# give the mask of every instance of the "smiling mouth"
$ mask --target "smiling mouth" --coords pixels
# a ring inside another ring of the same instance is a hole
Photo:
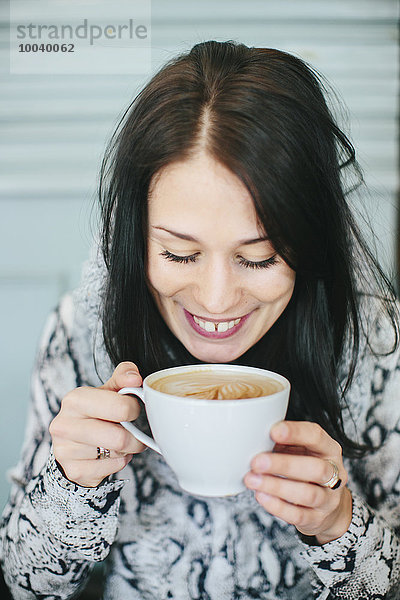
[[[224,321],[219,321],[215,320],[211,321],[191,313],[185,309],[183,309],[184,313],[189,324],[197,333],[206,338],[217,340],[230,337],[236,334],[242,327],[252,313],[253,311],[241,317]]]
[[[222,333],[227,331],[235,326],[239,324],[242,318],[238,318],[230,321],[221,321],[217,322],[211,321],[205,321],[194,315],[192,315],[194,320],[199,326],[201,328],[207,332],[217,332]]]

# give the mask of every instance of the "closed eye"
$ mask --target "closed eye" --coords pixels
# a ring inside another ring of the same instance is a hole
[[[255,269],[260,269],[267,268],[277,263],[277,258],[276,254],[267,259],[260,261],[252,261],[248,260],[241,256],[238,257],[238,264],[246,268]],[[190,262],[196,262],[197,257],[198,253],[186,256],[182,256],[176,255],[172,253],[167,250],[165,250],[159,254],[167,260],[183,264],[187,264]]]
[[[238,259],[239,264],[247,268],[254,269],[260,269],[267,268],[277,263],[277,258],[276,254],[267,259],[260,261],[250,261],[242,257],[239,257],[239,261]]]
[[[173,254],[167,250],[165,250],[159,254],[164,257],[168,260],[175,262],[182,263],[186,264],[190,262],[195,262],[198,253],[192,254],[194,255],[184,256],[180,256]]]

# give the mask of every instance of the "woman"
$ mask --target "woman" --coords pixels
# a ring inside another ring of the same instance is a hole
[[[357,170],[353,147],[334,122],[324,101],[318,77],[300,60],[277,50],[249,48],[241,44],[206,42],[168,63],[137,96],[121,125],[103,165],[100,192],[103,221],[102,250],[87,267],[80,290],[64,299],[47,324],[33,377],[33,403],[22,460],[14,473],[11,499],[4,516],[2,560],[8,584],[16,598],[68,598],[77,593],[95,563],[107,558],[104,598],[227,599],[394,598],[400,589],[399,495],[400,405],[400,372],[397,311],[393,295],[357,231],[344,191],[345,173]],[[273,428],[274,452],[255,456],[245,482],[249,490],[231,498],[200,498],[183,493],[163,458],[143,446],[118,423],[125,420],[146,421],[135,398],[116,393],[121,387],[139,385],[143,377],[159,368],[199,362],[234,362],[276,370],[292,381],[288,419]]]

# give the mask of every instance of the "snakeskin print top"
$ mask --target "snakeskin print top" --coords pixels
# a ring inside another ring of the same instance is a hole
[[[362,459],[345,461],[353,498],[353,517],[349,529],[341,538],[319,547],[303,543],[294,527],[269,515],[255,500],[249,489],[235,497],[206,499],[189,495],[180,489],[174,475],[161,456],[149,449],[138,455],[119,473],[93,489],[81,487],[64,478],[54,460],[48,428],[50,421],[59,410],[61,399],[69,390],[82,385],[101,385],[93,362],[93,345],[102,379],[108,378],[112,371],[99,330],[98,308],[105,268],[96,257],[87,265],[80,290],[64,298],[47,322],[39,349],[32,379],[32,396],[24,446],[19,463],[13,470],[11,496],[2,518],[0,555],[6,581],[15,599],[66,599],[76,596],[96,562],[105,560],[104,600],[232,600],[237,599],[294,600],[325,599],[368,600],[400,598],[400,352],[376,357],[364,342],[355,378],[347,397],[350,413],[344,410],[348,434],[362,441],[372,442],[376,449]],[[383,345],[389,334],[387,326],[378,320],[374,326],[375,342]]]

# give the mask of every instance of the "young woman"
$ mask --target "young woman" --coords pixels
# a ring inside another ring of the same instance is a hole
[[[64,298],[47,323],[33,376],[33,401],[22,458],[14,472],[11,498],[3,518],[2,561],[6,579],[15,598],[73,598],[96,562],[106,559],[104,599],[195,600],[347,598],[395,598],[400,589],[400,544],[399,537],[400,371],[397,310],[394,296],[357,230],[347,196],[352,174],[358,175],[353,147],[334,121],[326,105],[318,76],[299,59],[277,50],[253,48],[231,42],[205,42],[166,64],[137,97],[123,120],[103,164],[100,192],[103,219],[102,248],[87,266],[80,289]],[[118,423],[136,419],[145,426],[145,414],[135,398],[116,393],[124,386],[140,385],[143,377],[160,368],[197,362],[236,363],[263,367],[284,374],[293,384],[287,419],[273,428],[274,451],[255,456],[245,480],[247,491],[230,498],[199,498],[183,492],[161,456],[145,448]]]

